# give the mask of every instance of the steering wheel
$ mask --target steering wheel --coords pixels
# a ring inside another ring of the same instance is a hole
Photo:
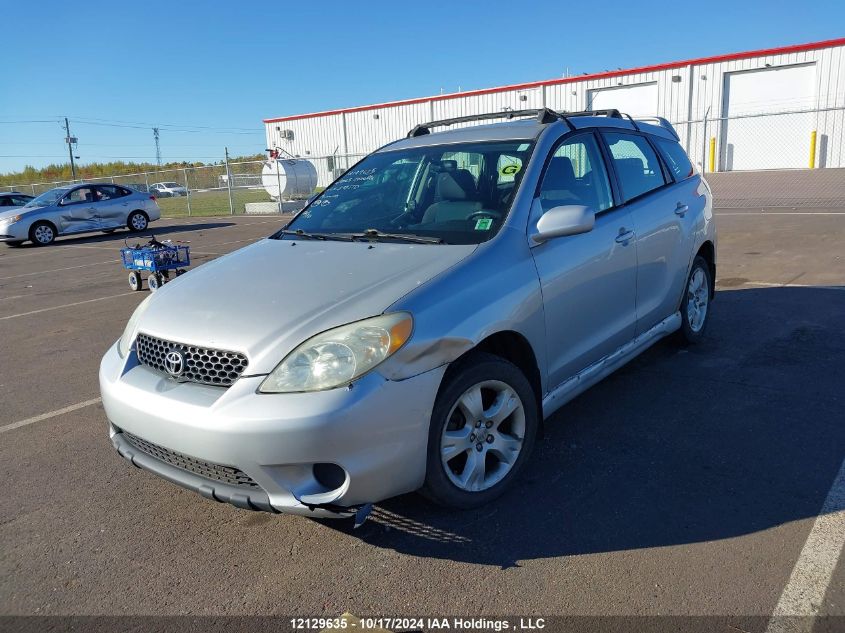
[[[484,217],[490,218],[495,220],[499,220],[502,218],[502,214],[496,211],[480,210],[474,212],[467,216],[466,220],[471,220],[479,218]]]

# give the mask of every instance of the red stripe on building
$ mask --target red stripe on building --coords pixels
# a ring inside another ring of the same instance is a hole
[[[458,98],[563,84],[671,69],[687,66],[694,66],[749,58],[793,53],[845,45],[845,37],[817,42],[727,54],[659,64],[628,69],[531,82],[476,90],[395,101],[390,102],[267,119],[263,123],[271,123],[357,112]]]

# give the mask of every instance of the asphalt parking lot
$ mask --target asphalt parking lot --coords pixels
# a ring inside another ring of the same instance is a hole
[[[297,517],[252,513],[209,501],[130,466],[111,448],[97,384],[98,362],[145,293],[131,293],[117,259],[124,234],[64,239],[51,248],[0,248],[0,471],[5,486],[0,501],[0,615],[104,615],[149,614],[408,615],[712,615],[737,617],[739,630],[764,630],[769,616],[802,591],[816,591],[819,614],[845,616],[845,560],[836,561],[843,523],[822,524],[835,533],[814,549],[819,514],[843,516],[845,496],[840,489],[845,451],[845,247],[845,209],[719,210],[718,290],[706,343],[683,351],[664,341],[554,415],[522,481],[495,505],[460,514],[436,508],[414,494],[380,503],[369,521],[358,530]],[[155,232],[189,242],[197,264],[261,239],[284,222],[277,217],[162,220]]]

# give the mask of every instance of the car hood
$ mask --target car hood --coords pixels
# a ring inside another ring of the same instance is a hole
[[[442,245],[265,239],[255,244],[210,262],[163,286],[151,299],[138,325],[138,331],[174,342],[245,353],[249,360],[248,375],[269,373],[295,347],[315,334],[351,322],[380,314],[399,299],[465,258],[476,249],[476,245]]]

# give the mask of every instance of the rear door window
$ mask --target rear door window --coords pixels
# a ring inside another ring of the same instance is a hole
[[[625,201],[641,196],[666,184],[659,160],[654,150],[644,137],[625,133],[608,132],[603,134],[609,147],[614,168],[621,186],[623,195]]]

